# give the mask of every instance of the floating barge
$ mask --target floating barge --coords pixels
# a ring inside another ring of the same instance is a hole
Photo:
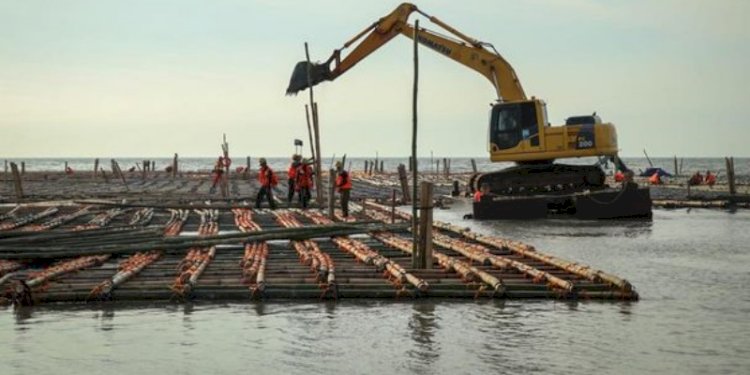
[[[337,214],[333,220],[318,210],[281,209],[275,210],[254,210],[242,202],[211,209],[198,204],[195,209],[156,207],[135,207],[118,205],[41,203],[0,207],[0,303],[30,304],[52,302],[231,300],[320,299],[374,298],[397,299],[431,298],[588,299],[636,300],[639,296],[632,285],[619,277],[549,255],[517,241],[479,234],[444,223],[434,222],[432,268],[416,269],[411,267],[413,242],[408,227],[409,215],[378,204],[352,205],[353,216],[346,220]]]
[[[635,185],[627,188],[614,189],[610,188],[602,190],[575,194],[542,195],[511,197],[498,196],[494,197],[485,197],[479,202],[473,202],[473,218],[481,220],[504,219],[537,219],[556,216],[571,216],[577,219],[587,220],[606,219],[648,219],[652,217],[652,202],[648,188]]]

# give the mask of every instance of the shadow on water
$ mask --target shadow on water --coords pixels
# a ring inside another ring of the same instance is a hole
[[[435,313],[436,306],[434,302],[421,302],[412,304],[412,314],[409,320],[408,325],[410,336],[414,342],[415,348],[408,351],[408,356],[416,361],[420,365],[412,370],[420,370],[419,367],[426,366],[428,367],[436,361],[440,355],[440,349],[439,345],[434,338],[436,332],[440,327],[438,323],[438,318]]]

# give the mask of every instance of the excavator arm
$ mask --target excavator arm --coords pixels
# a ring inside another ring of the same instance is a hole
[[[335,80],[365,58],[399,34],[414,38],[415,28],[407,22],[410,15],[416,12],[426,17],[433,23],[441,27],[458,39],[452,39],[422,28],[416,33],[418,42],[439,53],[479,73],[487,78],[496,90],[498,102],[526,100],[526,95],[512,67],[494,48],[491,44],[469,37],[436,18],[421,11],[414,4],[402,3],[391,13],[366,28],[344,44],[342,48],[335,50],[328,60],[320,64],[314,64],[303,61],[296,65],[286,94],[293,94],[328,80]],[[353,46],[352,50],[342,59],[342,52]]]

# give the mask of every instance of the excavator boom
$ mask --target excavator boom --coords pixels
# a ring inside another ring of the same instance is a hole
[[[413,4],[405,3],[399,6],[391,13],[371,25],[346,42],[342,48],[335,50],[325,62],[318,64],[301,61],[295,66],[286,94],[295,94],[307,88],[329,80],[333,80],[346,72],[358,63],[399,34],[414,38],[415,28],[407,22],[410,15],[416,11],[457,38],[453,39],[423,28],[415,32],[419,43],[476,71],[486,77],[496,90],[498,101],[509,101],[526,100],[526,95],[512,67],[489,43],[481,42],[462,33],[438,19],[423,12]],[[360,42],[342,59],[341,52],[358,42]],[[486,48],[492,48],[492,52]]]

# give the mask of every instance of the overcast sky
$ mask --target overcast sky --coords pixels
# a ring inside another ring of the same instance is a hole
[[[175,151],[185,156],[212,156],[219,153],[222,133],[226,133],[233,154],[280,157],[293,151],[293,138],[307,139],[304,110],[308,92],[293,98],[283,95],[295,62],[304,59],[303,41],[310,42],[312,60],[323,60],[357,32],[394,9],[398,1],[284,1],[280,0],[68,1],[0,0],[0,157],[61,156],[171,156]],[[547,100],[551,123],[560,124],[570,115],[596,113],[617,126],[622,156],[640,156],[644,147],[654,156],[750,156],[750,1],[652,0],[605,0],[453,1],[418,1],[417,6],[469,35],[493,44],[514,67],[527,93]],[[317,86],[315,92],[320,109],[323,154],[401,156],[410,154],[412,68],[410,39],[399,36],[337,80]],[[420,48],[420,155],[486,156],[488,109],[496,94],[484,77],[425,48]],[[424,18],[419,24],[435,30]]]

